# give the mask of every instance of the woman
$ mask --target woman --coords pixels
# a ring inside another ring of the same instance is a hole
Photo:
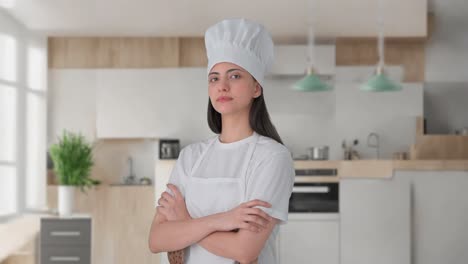
[[[291,153],[283,144],[275,128],[269,118],[263,95],[264,76],[273,61],[273,42],[268,32],[259,24],[243,19],[230,19],[219,22],[208,29],[205,34],[205,42],[208,60],[208,125],[214,133],[219,134],[206,140],[188,145],[182,149],[171,175],[167,192],[162,193],[150,231],[149,246],[153,253],[168,251],[170,259],[179,259],[180,263],[201,263],[205,264],[238,263],[249,263],[253,262],[273,264],[277,263],[275,242],[279,225],[287,222],[288,204],[294,181],[294,171]]]

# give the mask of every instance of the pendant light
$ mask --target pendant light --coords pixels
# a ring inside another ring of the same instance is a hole
[[[401,90],[402,86],[398,83],[394,82],[389,78],[387,76],[384,71],[384,32],[384,23],[383,14],[384,16],[383,1],[385,0],[378,0],[378,25],[379,29],[378,40],[378,49],[379,59],[376,71],[374,75],[365,83],[359,88],[363,91],[376,92],[397,91]]]
[[[309,0],[310,5],[311,7],[308,16],[311,21],[308,26],[308,33],[307,64],[308,64],[305,77],[298,81],[293,85],[293,90],[305,92],[313,92],[326,91],[331,90],[331,86],[321,80],[314,66],[315,55],[314,50],[315,38],[314,40],[313,21],[313,14],[315,6],[312,4],[313,0]]]

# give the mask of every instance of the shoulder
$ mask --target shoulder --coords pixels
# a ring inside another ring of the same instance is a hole
[[[215,139],[216,135],[215,135],[199,141],[191,143],[182,148],[179,155],[178,159],[183,161],[184,164],[191,167],[191,166],[209,145],[210,142]]]
[[[260,135],[253,157],[256,163],[260,163],[260,162],[274,158],[275,159],[284,159],[292,161],[292,155],[290,151],[287,147],[273,139],[272,138]]]

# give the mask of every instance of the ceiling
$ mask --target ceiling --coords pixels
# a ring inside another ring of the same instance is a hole
[[[377,29],[377,0],[315,0],[315,8],[311,9],[311,3],[305,0],[216,0],[56,0],[0,0],[0,4],[10,13],[32,30],[39,31],[51,36],[78,36],[82,35],[93,36],[202,36],[207,27],[224,18],[243,17],[257,21],[265,25],[275,38],[285,38],[304,37],[307,33],[307,24],[313,17],[315,32],[318,37],[335,37],[339,36],[358,37],[375,37]],[[387,36],[406,37],[425,37],[426,33],[427,0],[385,0],[385,30]]]

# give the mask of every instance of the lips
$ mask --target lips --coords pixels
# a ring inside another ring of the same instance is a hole
[[[232,100],[232,98],[230,97],[224,96],[222,96],[218,98],[217,101],[222,102],[224,102]]]

